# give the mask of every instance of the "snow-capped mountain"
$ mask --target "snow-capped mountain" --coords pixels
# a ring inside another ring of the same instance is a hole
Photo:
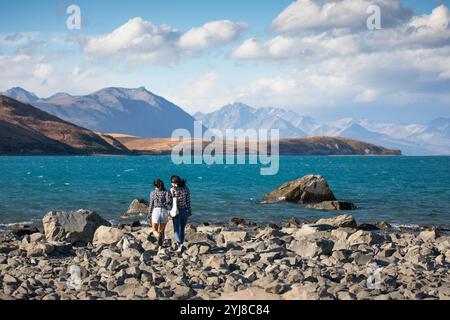
[[[218,129],[222,131],[229,129],[265,129],[269,130],[274,129],[279,129],[280,137],[284,138],[291,137],[304,137],[308,135],[301,129],[297,127],[287,120],[278,115],[278,111],[285,111],[272,108],[264,108],[256,109],[242,103],[235,103],[224,106],[220,110],[207,114],[197,113],[193,116],[198,120],[201,121],[205,127],[212,129]]]
[[[97,132],[108,133],[117,133],[133,135],[143,137],[170,137],[174,129],[183,128],[193,132],[195,119],[179,107],[165,99],[152,93],[142,87],[136,89],[114,88],[106,88],[85,96],[72,96],[66,93],[58,93],[46,99],[41,99],[21,88],[14,88],[4,93],[6,95],[23,102],[31,104],[62,119]]]
[[[314,136],[325,136],[350,138],[368,142],[389,148],[400,149],[405,155],[433,155],[450,154],[450,119],[440,118],[424,124],[411,124],[379,123],[370,121],[366,119],[358,120],[347,118],[325,123],[321,123],[311,117],[300,115],[293,111],[268,107],[256,109],[241,103],[224,106],[218,111],[207,114],[198,113],[194,116],[203,123],[206,127],[219,129],[234,128],[256,129],[263,128],[280,129],[280,137]]]
[[[16,87],[6,91],[3,94],[17,100],[28,103],[60,118],[97,132],[123,134],[145,137],[170,137],[174,129],[187,128],[192,134],[195,118],[200,121],[208,128],[224,130],[229,129],[280,129],[280,138],[287,138],[311,136],[325,136],[350,138],[364,141],[394,149],[400,149],[405,155],[450,155],[450,118],[439,118],[424,124],[405,124],[373,122],[367,119],[358,119],[346,118],[323,123],[311,117],[301,115],[293,111],[269,107],[257,108],[241,103],[234,103],[223,107],[217,111],[208,114],[198,113],[193,117],[171,102],[148,91],[143,87],[135,89],[115,88],[106,88],[85,96],[72,96],[67,93],[58,93],[46,98],[41,98],[21,88]]]

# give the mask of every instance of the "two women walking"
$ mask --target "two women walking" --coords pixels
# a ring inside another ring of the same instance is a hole
[[[150,193],[150,202],[149,211],[152,228],[158,239],[159,246],[162,247],[164,242],[165,234],[165,229],[168,223],[170,216],[173,220],[173,226],[175,239],[177,243],[177,251],[182,252],[184,248],[185,234],[185,229],[188,219],[192,214],[190,198],[190,190],[186,185],[186,181],[177,176],[172,176],[171,179],[172,188],[168,191],[166,190],[163,182],[159,179],[154,181],[154,185],[155,189]]]

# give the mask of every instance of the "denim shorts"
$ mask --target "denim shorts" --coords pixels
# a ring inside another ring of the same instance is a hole
[[[167,224],[168,222],[168,211],[164,208],[154,208],[152,214],[152,223],[155,224]]]

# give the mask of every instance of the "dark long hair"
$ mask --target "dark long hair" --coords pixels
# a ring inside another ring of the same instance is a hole
[[[184,179],[182,179],[178,176],[175,175],[171,177],[171,182],[177,185],[177,187],[181,187],[182,188],[186,187],[186,180]]]
[[[153,183],[155,187],[162,191],[166,191],[164,184],[165,183],[161,180],[159,179],[155,179]]]

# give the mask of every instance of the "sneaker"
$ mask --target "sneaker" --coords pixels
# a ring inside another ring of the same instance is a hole
[[[164,239],[160,234],[160,237],[158,239],[158,244],[161,248],[162,247],[164,243]]]
[[[177,253],[181,253],[183,251],[184,247],[184,246],[185,245],[181,244],[178,246]]]

